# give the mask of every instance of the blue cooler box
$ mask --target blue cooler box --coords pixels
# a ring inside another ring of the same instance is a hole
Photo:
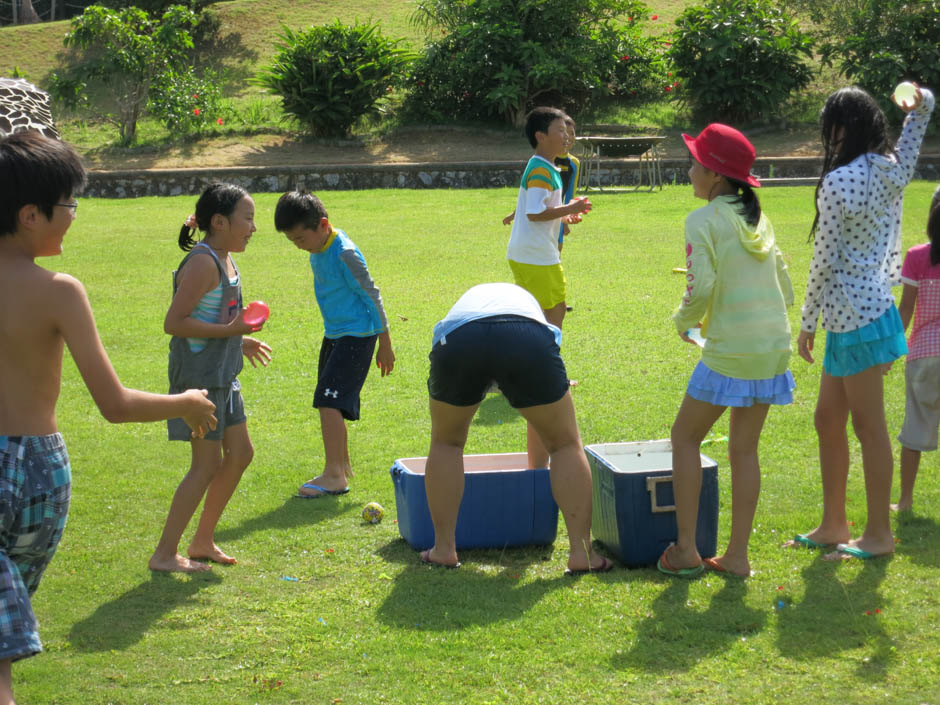
[[[552,498],[548,469],[526,470],[527,455],[523,453],[465,455],[465,488],[459,510],[456,531],[457,549],[492,548],[553,543],[557,534],[558,506]],[[394,484],[398,526],[401,536],[416,550],[430,548],[434,543],[434,534],[425,491],[425,457],[397,459],[390,470]]]
[[[593,483],[592,535],[630,568],[655,564],[669,544],[677,540],[677,530],[672,483],[672,452],[670,440],[588,445],[585,450],[592,469]],[[718,515],[718,491],[717,462],[702,454],[703,475],[696,532],[697,548],[702,558],[716,555]]]

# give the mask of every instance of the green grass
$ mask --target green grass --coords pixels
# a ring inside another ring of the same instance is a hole
[[[791,361],[798,386],[795,404],[771,411],[761,445],[763,488],[751,545],[754,577],[732,582],[713,575],[691,582],[666,579],[653,569],[625,570],[571,581],[562,577],[566,555],[563,523],[554,547],[466,551],[459,572],[428,569],[398,535],[390,467],[395,458],[427,454],[429,429],[425,384],[431,327],[469,285],[511,278],[503,257],[508,232],[499,222],[516,195],[508,190],[329,192],[324,197],[333,221],[360,245],[386,301],[398,363],[391,377],[370,376],[363,393],[363,418],[350,427],[350,451],[357,474],[346,497],[304,502],[290,498],[298,484],[317,473],[323,455],[311,403],[321,328],[305,257],[271,228],[275,194],[257,196],[260,231],[239,259],[249,299],[265,299],[273,314],[262,335],[276,350],[271,367],[242,373],[255,457],[221,522],[217,539],[240,563],[195,577],[152,575],[146,568],[174,491],[188,464],[188,447],[166,442],[163,424],[110,426],[98,415],[70,359],[65,367],[58,419],[69,446],[74,474],[72,515],[64,539],[33,601],[47,652],[13,667],[20,703],[66,704],[225,703],[780,703],[936,703],[940,685],[937,585],[940,490],[937,453],[924,455],[914,514],[894,519],[899,551],[892,559],[839,565],[820,561],[816,552],[780,550],[781,542],[818,521],[820,494],[813,416],[820,366]],[[687,186],[656,193],[594,195],[595,209],[565,244],[564,258],[573,310],[566,321],[563,348],[585,444],[666,437],[698,355],[675,335],[669,318],[682,293],[682,223],[695,203]],[[125,385],[164,390],[167,342],[161,328],[170,293],[170,273],[180,259],[175,230],[195,202],[194,197],[120,201],[85,199],[61,257],[44,264],[77,275],[87,287],[107,349]],[[812,190],[798,187],[761,192],[801,298],[808,269]],[[490,397],[472,427],[468,453],[522,451],[525,426],[500,397]],[[917,182],[908,189],[904,219],[905,247],[921,240],[932,184]],[[728,540],[731,484],[723,444],[707,449],[720,465],[719,546]],[[860,530],[866,513],[858,447],[853,440],[848,515]],[[896,435],[903,416],[903,375],[900,364],[885,380],[889,428]],[[380,501],[388,511],[380,526],[363,525],[358,514],[367,501]],[[712,433],[727,435],[726,419]]]

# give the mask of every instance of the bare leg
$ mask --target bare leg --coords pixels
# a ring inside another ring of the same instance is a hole
[[[323,472],[309,482],[331,490],[342,490],[348,486],[348,479],[353,476],[348,450],[348,445],[346,424],[341,412],[337,409],[320,407],[319,410],[325,459]],[[301,487],[297,493],[312,496],[316,496],[323,493]]]
[[[12,689],[11,659],[0,660],[0,705],[15,705]]]
[[[425,468],[425,484],[428,503],[435,534],[435,545],[424,554],[427,561],[447,565],[455,565],[458,561],[455,538],[457,516],[464,489],[464,474],[463,453],[471,421],[479,405],[461,407],[430,399],[431,424],[431,443]]]
[[[843,384],[845,378],[834,377],[823,371],[814,419],[818,437],[820,466],[823,494],[823,517],[818,527],[806,534],[809,539],[823,545],[832,545],[849,540],[850,536],[845,510],[847,481],[849,468],[849,452],[846,426],[849,413],[849,404]],[[785,545],[799,547],[803,545],[791,540]]]
[[[224,564],[233,564],[237,561],[223,552],[214,542],[214,532],[222,513],[237,487],[244,471],[250,463],[253,457],[254,450],[247,431],[247,425],[243,423],[236,426],[226,428],[222,444],[223,457],[221,467],[210,482],[202,512],[195,534],[187,550],[190,558],[211,561]]]
[[[549,464],[549,454],[542,442],[538,432],[530,423],[527,423],[527,445],[528,469],[534,469],[547,468]]]
[[[770,406],[766,404],[756,404],[750,407],[739,407],[731,409],[729,454],[732,479],[732,518],[730,539],[725,553],[715,559],[718,564],[731,573],[743,576],[751,575],[748,557],[748,546],[759,496],[761,482],[758,449],[760,435]]]
[[[670,551],[669,564],[678,569],[693,567],[701,565],[701,558],[696,547],[696,528],[702,477],[700,446],[702,441],[726,408],[697,400],[686,394],[681,405],[671,432],[673,477],[673,485],[678,533],[675,547]]]
[[[162,535],[149,564],[150,570],[165,571],[194,572],[208,570],[210,566],[181,556],[178,552],[178,546],[183,533],[205,493],[212,479],[220,469],[222,460],[221,455],[222,441],[195,439],[191,440],[192,458],[190,470],[181,482],[174,495]]]
[[[901,511],[910,510],[913,505],[913,492],[921,458],[921,452],[913,449],[902,447],[900,458],[900,492],[898,503],[890,505],[893,511]]]
[[[549,453],[542,442],[539,432],[529,423],[527,429],[528,468],[532,469],[547,468],[549,461]],[[566,302],[562,302],[550,309],[542,309],[547,321],[561,329],[567,310]],[[577,382],[571,382],[572,386],[576,386]]]
[[[523,408],[518,410],[538,432],[550,455],[550,476],[553,495],[563,515],[569,538],[568,568],[572,570],[599,569],[608,564],[604,558],[593,553],[590,535],[592,504],[592,489],[591,474],[578,429],[570,392],[566,392],[565,397],[554,403]]]
[[[860,537],[846,543],[875,555],[894,553],[894,541],[890,523],[890,497],[893,469],[893,454],[885,418],[883,398],[883,366],[874,366],[854,375],[842,379],[855,433],[861,445],[865,481],[868,517],[865,529]],[[837,553],[826,557],[838,558],[843,556]]]
[[[566,303],[563,301],[549,309],[543,309],[543,312],[548,322],[556,327],[561,328],[564,320],[567,309]]]

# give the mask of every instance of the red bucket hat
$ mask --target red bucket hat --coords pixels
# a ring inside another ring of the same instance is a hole
[[[720,123],[711,123],[695,139],[684,133],[683,138],[693,158],[710,170],[727,177],[748,184],[753,187],[760,187],[760,181],[749,173],[756,156],[755,148],[742,133],[734,128]]]

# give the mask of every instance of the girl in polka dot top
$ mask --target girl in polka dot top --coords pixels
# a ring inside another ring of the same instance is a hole
[[[815,332],[820,311],[827,335],[815,422],[818,437],[823,493],[823,517],[817,529],[796,536],[788,545],[814,547],[835,546],[826,559],[870,558],[894,552],[889,506],[893,467],[893,454],[885,420],[882,376],[893,361],[907,353],[902,324],[890,288],[901,283],[900,230],[903,189],[913,177],[918,154],[934,104],[934,95],[927,89],[918,89],[913,103],[897,103],[907,114],[900,139],[893,151],[888,142],[885,116],[873,98],[860,88],[842,88],[828,98],[821,115],[822,139],[825,154],[823,172],[816,189],[816,218],[813,225],[814,251],[804,303],[798,346],[799,355],[812,364]],[[849,458],[847,423],[850,414],[861,446],[867,496],[868,522],[861,536],[851,541],[845,506]]]

